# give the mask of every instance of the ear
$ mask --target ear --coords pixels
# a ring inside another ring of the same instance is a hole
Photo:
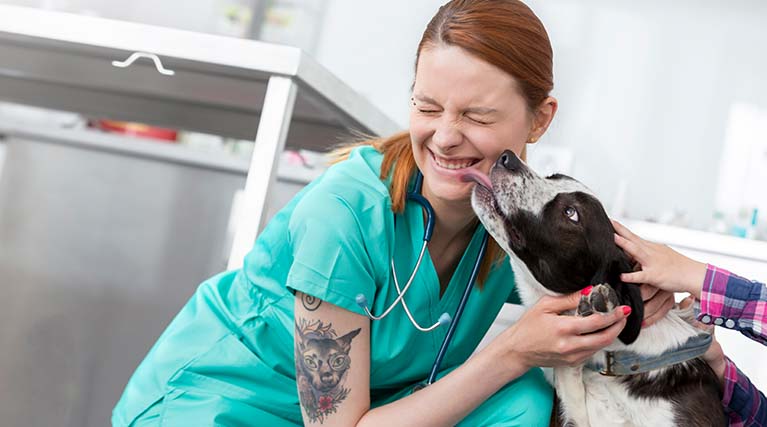
[[[558,109],[558,101],[553,97],[549,96],[540,103],[533,113],[530,133],[527,142],[530,143],[535,143],[545,133],[552,121]]]
[[[608,258],[612,258],[597,274],[593,279],[591,283],[609,283],[616,293],[620,304],[631,307],[631,314],[628,316],[626,325],[618,337],[625,344],[631,344],[636,340],[641,330],[641,326],[644,316],[644,304],[638,284],[626,283],[620,280],[621,273],[632,271],[629,259],[623,251],[616,247]]]
[[[638,286],[630,283],[619,282],[615,285],[613,285],[621,305],[628,305],[632,309],[631,313],[628,317],[626,325],[618,337],[624,344],[631,344],[636,340],[641,330],[641,326],[644,316],[644,308],[642,296]]]
[[[347,353],[349,352],[352,339],[357,336],[360,332],[362,328],[357,328],[359,329],[354,330],[339,338],[335,340],[343,349]]]

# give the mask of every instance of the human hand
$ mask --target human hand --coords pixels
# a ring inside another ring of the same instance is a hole
[[[703,360],[707,362],[717,376],[720,386],[724,387],[725,380],[726,358],[720,345],[714,335],[714,338],[709,348],[702,357]],[[712,336],[715,334],[712,330]]]
[[[701,358],[708,363],[716,375],[721,387],[723,387],[725,382],[724,377],[727,361],[722,349],[715,337],[715,330],[714,326],[695,321],[695,326],[700,329],[710,332],[713,338],[711,345]],[[679,303],[680,307],[684,309],[690,306],[694,302],[693,297],[687,297]]]
[[[582,363],[597,351],[612,343],[623,329],[631,309],[627,306],[619,306],[610,313],[579,317],[559,314],[568,311],[574,311],[580,300],[581,292],[558,297],[545,296],[525,312],[519,320],[495,339],[488,347],[491,351],[498,351],[501,360],[507,361],[510,365],[521,364],[524,372],[532,367],[548,367],[568,365],[576,365]]]
[[[675,302],[674,293],[662,290],[649,284],[641,284],[640,290],[644,304],[644,318],[642,324],[643,327],[649,326],[655,323],[662,318],[666,316],[669,311],[674,307]]]
[[[677,252],[665,245],[647,241],[637,236],[620,223],[613,220],[612,223],[617,233],[615,237],[615,243],[631,257],[641,265],[641,271],[621,274],[621,280],[630,283],[645,283],[670,292],[687,292],[699,298],[706,270],[706,264],[695,261]]]

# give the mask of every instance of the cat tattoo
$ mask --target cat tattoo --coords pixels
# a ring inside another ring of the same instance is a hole
[[[354,330],[337,339],[331,323],[325,325],[321,320],[311,321],[301,318],[296,318],[296,377],[300,400],[310,422],[318,422],[322,424],[328,415],[336,412],[338,405],[348,396],[350,389],[344,387],[347,372],[351,364],[349,353],[352,339],[360,333],[361,329]]]

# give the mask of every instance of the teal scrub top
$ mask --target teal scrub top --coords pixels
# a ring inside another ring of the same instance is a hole
[[[295,381],[294,348],[294,291],[300,291],[364,316],[365,312],[355,302],[357,294],[365,294],[374,314],[382,313],[397,296],[389,262],[393,256],[400,283],[404,286],[420,253],[424,231],[422,207],[409,201],[403,214],[393,215],[387,182],[379,178],[382,155],[370,146],[354,149],[348,160],[335,164],[301,192],[269,222],[245,260],[242,270],[224,272],[204,282],[156,342],[130,380],[112,415],[114,425],[177,425],[234,424],[237,419],[255,425],[300,425],[302,421]],[[371,405],[382,405],[427,377],[446,332],[446,327],[423,333],[414,328],[400,305],[385,319],[371,322]],[[481,291],[475,285],[442,366],[444,373],[463,363],[473,353],[505,302],[519,303],[509,262],[501,262],[492,270]],[[480,224],[441,298],[437,273],[428,252],[405,298],[414,317],[422,325],[432,325],[444,311],[453,315],[473,267],[484,230]]]

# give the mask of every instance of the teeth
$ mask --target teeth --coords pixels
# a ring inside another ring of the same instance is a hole
[[[471,166],[476,162],[473,160],[468,160],[453,162],[451,162],[438,158],[435,154],[434,158],[437,165],[443,168],[453,170],[462,169]]]

